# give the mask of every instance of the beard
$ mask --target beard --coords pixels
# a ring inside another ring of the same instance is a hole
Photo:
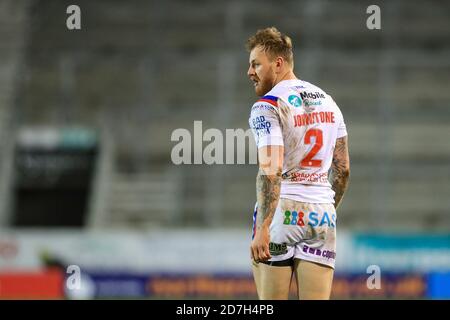
[[[261,97],[268,93],[273,87],[273,81],[272,77],[265,77],[265,79],[264,80],[260,79],[260,80],[255,88],[255,92],[257,96]]]

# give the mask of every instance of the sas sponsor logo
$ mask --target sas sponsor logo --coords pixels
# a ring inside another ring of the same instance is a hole
[[[252,119],[252,128],[256,133],[259,136],[263,135],[270,134],[271,125],[270,121],[266,121],[265,117],[263,116],[258,116]]]
[[[312,248],[306,245],[303,246],[303,251],[304,253],[318,256],[326,258],[335,260],[336,255],[335,251],[329,250],[323,250]]]
[[[295,107],[300,107],[302,104],[302,99],[298,96],[294,95],[290,95],[288,98],[289,103],[293,105]]]
[[[269,250],[271,255],[281,255],[287,253],[287,244],[285,243],[280,244],[272,242],[270,242],[269,245]]]
[[[284,219],[283,224],[288,225],[292,225],[305,226],[305,215],[308,220],[307,224],[312,227],[320,227],[324,225],[329,226],[327,227],[335,228],[336,224],[336,214],[331,214],[331,216],[326,212],[323,213],[322,217],[319,217],[319,214],[315,212],[310,212],[306,216],[304,212],[300,211],[299,212],[286,210],[284,214]]]

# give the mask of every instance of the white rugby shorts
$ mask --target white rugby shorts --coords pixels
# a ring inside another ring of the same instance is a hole
[[[289,260],[295,258],[313,262],[328,266],[334,269],[336,254],[336,212],[333,204],[323,204],[305,203],[287,199],[281,198],[279,202],[270,227],[270,242],[269,247],[272,258],[267,262],[279,262]],[[256,228],[257,204],[256,203],[253,218],[253,238],[255,234]]]

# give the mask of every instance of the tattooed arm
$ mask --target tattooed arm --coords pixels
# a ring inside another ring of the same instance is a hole
[[[331,168],[332,174],[332,188],[335,193],[334,200],[336,209],[337,209],[341,201],[348,186],[349,179],[350,173],[350,164],[348,148],[348,143],[347,136],[339,138],[336,141]]]
[[[269,228],[279,200],[280,193],[283,157],[284,147],[274,145],[260,148],[258,152],[259,164],[259,171],[256,180],[257,201],[258,203],[256,225],[256,231],[251,248],[252,258],[256,261],[266,260],[271,258],[269,250],[269,244],[270,240],[269,233]]]

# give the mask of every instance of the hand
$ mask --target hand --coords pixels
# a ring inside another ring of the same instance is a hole
[[[262,226],[256,233],[254,238],[251,244],[251,253],[252,259],[256,262],[265,261],[270,259],[271,257],[269,249],[270,235],[269,227]]]

